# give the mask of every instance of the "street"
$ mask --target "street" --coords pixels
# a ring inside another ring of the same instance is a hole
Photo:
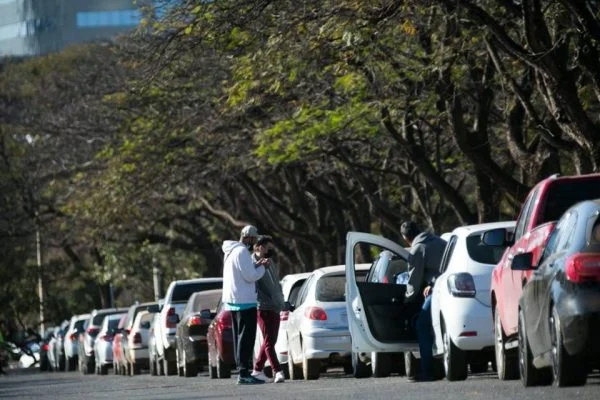
[[[0,376],[0,398],[21,399],[153,399],[242,398],[279,399],[283,398],[316,399],[394,399],[398,398],[426,400],[503,399],[542,399],[546,400],[574,398],[578,400],[597,399],[600,395],[600,375],[596,373],[590,377],[584,387],[567,388],[543,387],[524,389],[519,381],[500,382],[493,373],[472,375],[464,382],[449,382],[444,380],[430,383],[408,383],[405,377],[394,376],[382,378],[355,379],[337,369],[322,375],[317,381],[287,381],[282,384],[268,384],[252,386],[236,386],[236,376],[226,380],[211,380],[205,372],[194,378],[182,378],[177,376],[155,377],[145,374],[135,377],[82,375],[78,372],[58,373],[47,372],[41,373],[35,369],[24,370],[10,370],[6,376]]]

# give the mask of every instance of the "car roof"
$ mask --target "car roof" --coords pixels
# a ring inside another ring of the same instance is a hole
[[[452,231],[452,235],[465,236],[475,233],[501,228],[514,228],[516,224],[516,221],[503,221],[501,222],[497,222],[477,224],[465,226],[457,227]]]
[[[211,278],[199,278],[183,280],[176,280],[171,282],[172,285],[189,284],[197,283],[202,282],[220,282],[224,279],[220,277],[215,277]]]
[[[314,270],[313,273],[315,273],[321,275],[343,272],[344,272],[346,268],[345,265],[336,265],[332,266],[328,266],[319,268]],[[355,264],[355,269],[360,271],[362,270],[366,271],[370,269],[371,263],[358,263],[360,264]]]
[[[306,279],[311,273],[312,272],[301,272],[303,273],[298,273],[288,274],[283,277],[281,281],[291,282],[295,282],[302,279]]]

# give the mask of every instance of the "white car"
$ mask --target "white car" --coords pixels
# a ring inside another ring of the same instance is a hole
[[[318,379],[321,372],[326,370],[329,365],[343,365],[345,372],[349,372],[350,366],[351,338],[348,329],[348,320],[344,301],[346,284],[345,269],[344,265],[339,265],[320,268],[313,271],[302,286],[296,300],[292,303],[287,323],[286,332],[288,347],[288,366],[289,376],[291,380],[303,378],[309,380]],[[356,267],[359,280],[364,279],[370,264],[363,264]]]
[[[158,319],[157,323],[153,325],[153,329],[155,352],[153,352],[153,360],[155,365],[162,364],[162,368],[158,370],[166,375],[174,375],[177,373],[176,356],[176,350],[177,346],[176,337],[176,327],[181,315],[189,298],[194,292],[217,289],[222,289],[222,278],[200,278],[196,279],[174,281],[169,285],[164,298],[164,303],[159,313]]]
[[[289,316],[289,311],[280,311],[280,322],[277,340],[275,348],[280,365],[285,374],[289,379],[287,366],[288,358],[288,354],[286,330],[287,323]],[[295,300],[303,284],[311,272],[284,275],[280,282],[282,289],[284,301],[292,304]],[[254,359],[256,359],[263,340],[262,332],[257,328],[254,352]],[[265,372],[268,376],[272,375],[271,367],[268,359],[265,364]]]
[[[90,316],[90,314],[81,314],[72,316],[64,338],[64,349],[66,360],[66,371],[73,371],[76,369],[78,362],[78,350],[79,336],[84,330],[84,325],[86,321]]]
[[[494,327],[492,316],[490,290],[492,271],[503,255],[505,247],[486,246],[481,241],[483,234],[490,230],[502,228],[512,232],[515,226],[515,221],[473,225],[456,228],[450,235],[440,269],[442,273],[437,279],[433,290],[432,301],[432,321],[435,334],[434,355],[443,355],[445,375],[449,381],[466,380],[468,365],[473,374],[487,371],[489,362],[494,360]]]
[[[133,375],[137,375],[140,374],[142,368],[147,368],[149,365],[149,361],[148,340],[151,323],[155,313],[145,310],[142,311],[138,312],[133,323],[131,330],[128,336],[127,353],[126,357],[131,364],[129,368]]]
[[[120,320],[124,314],[108,314],[103,320],[97,337],[93,344],[94,348],[95,364],[95,373],[106,376],[109,366],[112,366],[113,360],[112,342],[113,342],[114,335]]]
[[[381,236],[360,232],[348,232],[346,242],[345,264],[347,285],[346,306],[349,328],[352,339],[352,371],[354,376],[358,378],[370,376],[373,368],[369,365],[372,353],[377,353],[378,363],[387,364],[394,362],[391,354],[404,353],[405,372],[407,376],[415,376],[418,365],[418,345],[416,331],[416,320],[420,312],[422,302],[415,301],[407,302],[405,297],[406,289],[405,279],[398,279],[394,284],[379,282],[360,281],[356,279],[357,261],[369,261],[380,259],[382,254],[400,264],[406,264],[409,258],[409,252],[402,246]]]

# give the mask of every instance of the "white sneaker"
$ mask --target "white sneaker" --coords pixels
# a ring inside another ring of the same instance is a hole
[[[274,383],[281,383],[285,382],[285,376],[283,372],[284,371],[280,371],[278,372],[277,372],[274,379]]]
[[[264,373],[263,371],[259,371],[253,370],[253,372],[251,374],[254,378],[262,380],[262,381],[267,382],[269,379]]]

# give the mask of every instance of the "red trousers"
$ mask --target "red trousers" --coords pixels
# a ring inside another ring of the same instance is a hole
[[[281,371],[281,369],[275,349],[275,345],[277,341],[280,322],[280,318],[279,313],[267,310],[258,310],[257,315],[257,320],[258,326],[262,333],[263,339],[258,355],[255,361],[254,370],[258,371],[262,370],[267,359],[268,359],[274,373]]]

